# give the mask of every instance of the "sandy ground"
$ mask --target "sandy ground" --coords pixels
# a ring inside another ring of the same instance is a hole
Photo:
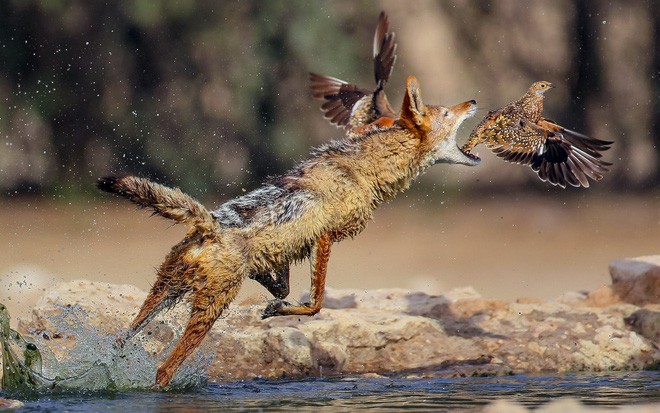
[[[568,291],[594,289],[609,282],[608,263],[617,258],[660,253],[660,201],[655,197],[589,196],[533,197],[500,194],[477,198],[428,199],[423,195],[404,196],[377,211],[374,220],[359,237],[334,245],[326,284],[332,287],[366,289],[389,287],[402,287],[436,293],[455,287],[472,286],[485,296],[510,300],[521,296],[549,299]],[[8,306],[14,319],[25,315],[45,289],[58,281],[83,278],[114,283],[129,283],[146,290],[154,279],[154,271],[170,248],[183,236],[185,229],[136,209],[127,202],[116,200],[78,204],[31,202],[26,200],[0,203],[0,281],[3,285],[0,301]],[[292,269],[292,296],[295,300],[309,285],[308,265],[304,263]],[[267,292],[252,280],[246,280],[239,300],[249,297],[266,300],[270,298]]]

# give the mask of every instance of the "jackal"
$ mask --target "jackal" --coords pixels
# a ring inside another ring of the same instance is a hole
[[[263,317],[316,314],[322,308],[327,264],[332,244],[362,232],[377,207],[408,187],[414,178],[435,163],[476,165],[478,161],[465,155],[456,145],[456,132],[463,120],[476,112],[476,102],[472,100],[449,107],[424,105],[417,80],[409,76],[400,116],[396,118],[382,118],[366,126],[350,131],[345,139],[334,141],[313,151],[310,158],[283,175],[271,179],[258,189],[223,204],[215,211],[209,211],[198,202],[182,192],[138,177],[128,176],[110,176],[98,179],[98,189],[119,195],[162,216],[191,226],[185,238],[173,248],[157,272],[158,277],[124,339],[129,339],[140,330],[161,310],[174,304],[185,296],[191,301],[191,317],[177,345],[157,371],[156,386],[166,386],[177,369],[199,344],[216,320],[235,297],[245,276],[262,283],[274,296],[263,311]],[[311,261],[311,287],[309,304],[292,305],[283,300],[289,293],[289,264],[306,258]]]

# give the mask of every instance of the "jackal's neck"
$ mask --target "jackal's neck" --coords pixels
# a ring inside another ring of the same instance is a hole
[[[423,164],[423,157],[420,153],[420,143],[418,139],[407,135],[404,131],[393,129],[393,130],[376,136],[365,143],[364,153],[371,189],[375,202],[380,203],[392,199],[395,195],[409,187],[411,183],[425,168]]]

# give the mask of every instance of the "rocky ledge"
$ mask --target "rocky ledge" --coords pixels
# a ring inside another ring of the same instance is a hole
[[[214,354],[209,370],[210,380],[234,380],[258,377],[298,377],[341,374],[364,374],[375,375],[393,373],[416,376],[502,375],[514,373],[657,369],[660,361],[660,257],[643,257],[616,261],[610,265],[613,284],[590,293],[568,293],[552,301],[522,299],[512,302],[483,298],[472,288],[456,289],[440,295],[394,289],[365,291],[328,289],[323,310],[314,317],[284,317],[261,320],[260,313],[266,303],[262,299],[230,307],[225,317],[217,321],[203,347]],[[19,331],[26,334],[48,334],[54,351],[64,348],[61,341],[76,340],[65,332],[56,332],[51,320],[68,306],[77,305],[87,312],[86,323],[114,336],[128,325],[147,294],[132,286],[83,281],[75,281],[59,285],[47,292],[34,309],[31,322],[20,322]],[[182,304],[153,321],[136,340],[162,360],[162,351],[176,339],[186,320],[186,305]]]

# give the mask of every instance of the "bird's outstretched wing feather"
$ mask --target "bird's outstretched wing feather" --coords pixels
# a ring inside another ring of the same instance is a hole
[[[389,79],[393,70],[393,67],[397,57],[396,54],[397,45],[395,41],[395,36],[394,32],[389,31],[389,18],[385,12],[381,12],[379,18],[377,27],[374,35],[373,52],[373,59],[375,79],[378,89],[382,89],[385,84]]]
[[[488,145],[497,156],[507,161],[514,163],[529,165],[531,164],[535,155],[542,153],[546,150],[545,145],[548,138],[547,134],[525,121],[512,121],[508,116],[499,116],[500,121],[495,123],[495,127],[497,127],[498,137],[497,141]]]
[[[521,120],[518,125],[519,131],[512,131],[518,140],[512,144],[504,145],[494,148],[493,151],[499,156],[512,162],[527,164],[537,173],[540,179],[562,187],[567,185],[589,187],[588,177],[594,180],[600,180],[611,164],[592,154],[596,145],[601,145],[602,141],[584,136],[580,142],[589,142],[589,144],[582,147],[576,145],[563,134],[555,130],[550,130],[526,120]]]
[[[588,177],[594,180],[600,180],[610,164],[591,154],[590,147],[586,150],[575,145],[560,133],[542,127],[524,119],[517,122],[509,123],[499,128],[500,143],[488,145],[497,156],[509,162],[528,165],[537,173],[540,179],[563,188],[568,185],[576,187],[589,187]]]
[[[602,157],[602,152],[608,150],[613,143],[612,141],[606,141],[590,137],[563,127],[548,119],[542,118],[537,124],[537,125],[546,130],[548,130],[561,135],[574,146],[581,149],[590,155],[597,158]]]
[[[314,97],[325,101],[321,107],[324,117],[339,127],[353,128],[365,125],[382,117],[396,117],[383,89],[391,74],[396,60],[396,52],[397,46],[394,33],[389,30],[389,20],[387,14],[381,12],[374,36],[373,51],[374,74],[377,85],[374,91],[368,90],[333,77],[310,73],[310,85]],[[369,95],[371,99],[362,99]]]
[[[337,126],[342,127],[348,124],[352,110],[357,101],[372,93],[368,90],[333,77],[310,73],[310,86],[314,98],[326,100],[321,107],[324,117]]]

